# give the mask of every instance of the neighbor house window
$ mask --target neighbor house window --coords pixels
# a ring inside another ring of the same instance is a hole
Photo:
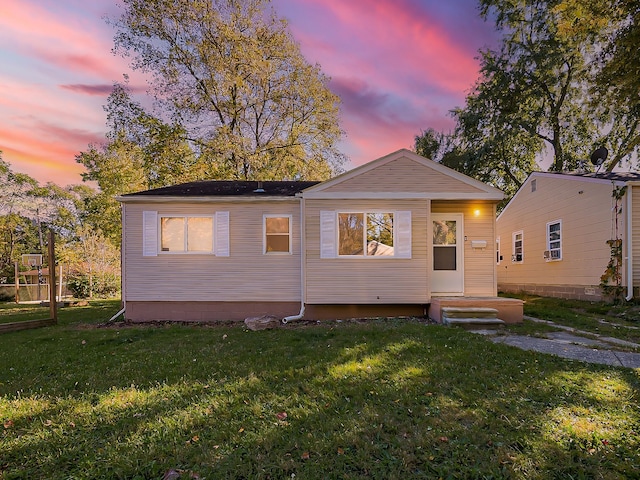
[[[388,257],[394,257],[394,213],[338,213],[338,255],[343,256]]]
[[[500,237],[497,237],[496,240],[496,264],[499,265],[500,265],[502,259],[501,254],[501,248],[500,241]]]
[[[562,260],[562,223],[560,219],[552,222],[547,223],[546,227],[547,237],[547,252],[545,252],[545,258],[549,261]]]
[[[291,216],[284,216],[268,215],[264,217],[264,253],[268,254],[287,253],[291,253]]]
[[[512,262],[517,263],[521,263],[523,260],[523,231],[513,232],[513,249]]]
[[[214,233],[212,216],[162,216],[160,219],[160,236],[161,252],[180,253],[213,253],[213,239]]]

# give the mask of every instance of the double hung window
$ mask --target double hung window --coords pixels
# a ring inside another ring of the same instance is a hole
[[[512,262],[517,263],[523,263],[524,248],[523,250],[524,245],[523,240],[523,231],[513,232],[513,249]]]
[[[545,252],[545,256],[548,261],[556,261],[562,259],[562,223],[560,219],[552,222],[547,223],[546,229],[547,237],[547,252]]]
[[[264,254],[287,254],[291,253],[292,238],[291,233],[291,216],[264,215]]]

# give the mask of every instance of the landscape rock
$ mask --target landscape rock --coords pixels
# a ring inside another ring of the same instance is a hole
[[[264,315],[257,317],[250,317],[245,319],[244,322],[247,327],[248,328],[253,331],[270,329],[277,328],[281,326],[281,319],[277,317],[270,315]]]

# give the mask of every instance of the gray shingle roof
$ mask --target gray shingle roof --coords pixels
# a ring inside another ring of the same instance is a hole
[[[636,181],[640,180],[640,172],[587,172],[589,173],[572,172],[568,173],[568,175],[578,176],[591,178],[595,178],[619,182]]]
[[[318,181],[242,181],[220,180],[213,180],[209,181],[198,181],[169,186],[123,195],[124,198],[130,197],[147,196],[179,196],[184,197],[207,196],[293,196],[303,190],[319,183]]]

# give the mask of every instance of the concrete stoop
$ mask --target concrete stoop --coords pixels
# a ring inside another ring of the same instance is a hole
[[[470,307],[442,307],[441,312],[441,317],[443,325],[466,325],[473,326],[496,325],[504,324],[505,322],[497,317],[498,313],[497,309],[482,307]]]

